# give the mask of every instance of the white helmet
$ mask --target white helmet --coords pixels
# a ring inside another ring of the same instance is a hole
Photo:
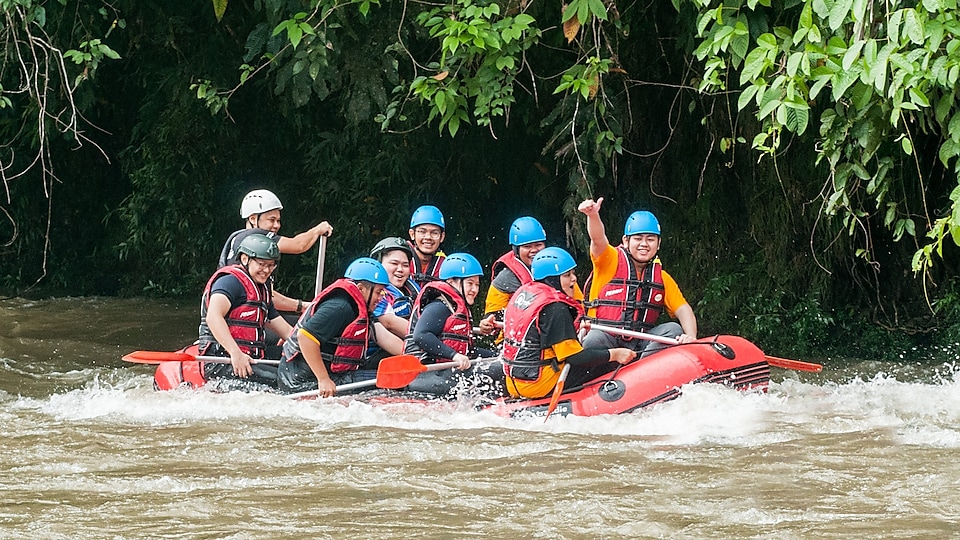
[[[250,192],[242,200],[240,211],[241,218],[246,219],[251,215],[260,214],[271,210],[284,208],[282,204],[277,196],[269,190],[259,189]]]

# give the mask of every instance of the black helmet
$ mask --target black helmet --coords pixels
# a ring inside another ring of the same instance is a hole
[[[237,252],[246,254],[251,257],[258,259],[271,260],[280,260],[280,252],[277,243],[273,240],[265,235],[261,234],[252,234],[243,239]]]
[[[397,237],[386,237],[378,242],[373,248],[370,253],[370,257],[382,262],[382,258],[388,251],[400,250],[404,251],[408,256],[408,258],[412,258],[414,254],[408,243],[404,239]]]

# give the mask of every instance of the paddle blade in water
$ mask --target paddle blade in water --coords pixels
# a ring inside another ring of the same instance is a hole
[[[123,360],[128,362],[146,364],[159,364],[163,362],[185,362],[196,361],[197,357],[188,353],[178,352],[146,351],[135,351],[122,357]]]
[[[818,364],[770,356],[764,356],[770,366],[793,370],[812,372],[818,372],[822,371],[822,365]]]
[[[376,381],[376,386],[380,388],[395,389],[403,388],[408,385],[421,373],[427,371],[427,366],[423,365],[417,357],[410,355],[402,355],[384,358],[380,363],[378,367]]]
[[[565,384],[565,380],[570,370],[570,363],[565,363],[555,387],[552,397],[545,416],[544,422],[546,422],[557,406]]]

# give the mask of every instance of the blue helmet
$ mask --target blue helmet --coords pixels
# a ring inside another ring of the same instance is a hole
[[[436,207],[431,205],[424,205],[416,209],[412,215],[410,223],[410,229],[414,228],[419,225],[428,224],[437,226],[445,230],[445,222],[444,217],[440,210]]]
[[[635,211],[630,215],[626,221],[624,229],[624,236],[630,236],[640,234],[652,234],[661,235],[661,230],[660,225],[656,217],[650,211]]]
[[[547,277],[561,275],[569,271],[577,266],[576,262],[570,254],[564,249],[557,247],[549,247],[540,251],[534,256],[531,266],[531,272],[534,280],[540,280]]]
[[[356,281],[367,281],[379,285],[388,285],[389,283],[387,272],[380,262],[368,257],[363,257],[355,260],[347,267],[345,274],[346,278]]]
[[[477,259],[473,256],[467,253],[454,253],[446,257],[441,266],[439,276],[442,281],[451,278],[465,278],[475,276],[480,276],[484,274],[483,268]]]
[[[544,241],[546,240],[546,234],[540,222],[533,217],[525,216],[515,220],[511,226],[509,234],[509,243],[513,246],[519,246],[530,243]]]

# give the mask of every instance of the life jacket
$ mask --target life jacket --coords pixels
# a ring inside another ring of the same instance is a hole
[[[618,248],[618,262],[614,277],[601,288],[597,297],[583,303],[587,309],[596,308],[596,312],[591,319],[598,323],[638,331],[647,331],[654,327],[664,308],[665,289],[663,284],[661,264],[658,257],[646,265],[638,280],[635,262],[622,246]],[[593,274],[586,281],[584,289],[590,291]]]
[[[392,285],[388,285],[385,289],[385,294],[389,296],[389,301],[393,308],[394,314],[402,318],[409,319],[412,312],[412,306],[420,291],[420,287],[416,282],[411,279],[407,279],[402,288],[398,288]]]
[[[308,306],[298,320],[284,346],[284,356],[288,362],[295,360],[297,356],[302,355],[299,343],[299,330],[304,327],[304,323],[312,317],[321,303],[337,291],[345,292],[358,306],[358,316],[346,326],[339,337],[330,341],[336,348],[333,354],[321,350],[321,355],[331,373],[339,373],[358,369],[366,356],[371,324],[367,309],[367,303],[355,282],[346,278],[341,278],[331,284],[320,292]]]
[[[554,303],[562,303],[569,307],[576,327],[579,323],[579,319],[584,314],[581,304],[566,294],[545,283],[535,281],[521,287],[515,292],[505,310],[504,317],[505,324],[504,329],[503,355],[504,370],[507,377],[531,381],[538,380],[542,374],[543,367],[558,363],[555,358],[546,359],[540,341],[540,314],[547,305]],[[524,369],[524,375],[513,373],[514,368],[539,368],[535,377],[530,369]]]
[[[405,339],[404,354],[411,354],[423,360],[434,360],[413,341],[413,332],[424,308],[435,300],[440,299],[452,313],[445,321],[440,340],[460,354],[468,355],[473,348],[471,315],[469,307],[459,291],[445,281],[432,281],[423,285],[419,295],[414,303],[407,335]]]
[[[421,286],[429,282],[434,281],[439,279],[440,268],[445,256],[439,253],[435,253],[430,262],[425,269],[417,255],[416,245],[409,239],[407,242],[413,254],[410,260],[410,279],[412,279]]]
[[[503,268],[507,268],[515,275],[523,286],[533,281],[531,270],[520,260],[516,256],[511,250],[499,258],[493,263],[491,271],[491,283],[497,277]],[[503,291],[502,292],[511,293],[514,291]]]
[[[241,350],[252,358],[263,358],[265,347],[265,327],[269,308],[272,304],[272,300],[270,287],[256,283],[242,265],[230,265],[217,270],[208,281],[204,290],[201,307],[201,320],[199,330],[199,350],[201,355],[206,354],[214,347],[220,347],[208,326],[206,320],[211,290],[215,281],[222,276],[231,275],[238,279],[246,294],[245,300],[226,314],[225,319],[231,335]]]

